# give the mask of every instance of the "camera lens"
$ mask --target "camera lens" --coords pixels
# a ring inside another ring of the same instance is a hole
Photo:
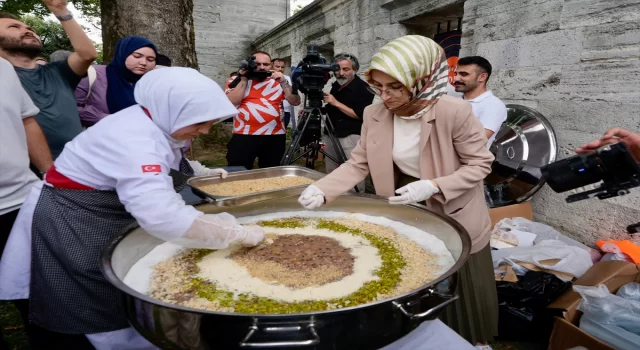
[[[612,145],[603,147],[594,153],[586,155],[579,155],[550,164],[541,169],[543,176],[552,189],[558,193],[563,192],[581,187],[601,181],[612,184],[623,184],[637,181],[640,176],[640,165],[636,162],[623,143],[619,143]]]

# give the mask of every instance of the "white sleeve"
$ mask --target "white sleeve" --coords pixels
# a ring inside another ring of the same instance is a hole
[[[20,89],[21,99],[21,115],[22,119],[35,116],[39,113],[39,109],[35,105],[30,97],[20,84],[19,80],[16,88]]]
[[[116,180],[116,190],[121,201],[125,206],[126,210],[138,221],[139,225],[149,233],[161,239],[169,241],[183,236],[191,226],[197,217],[203,215],[203,213],[186,204],[180,195],[174,190],[172,179],[169,175],[170,168],[164,158],[152,146],[129,155],[119,171]]]
[[[495,133],[497,133],[503,123],[507,118],[507,110],[505,105],[501,103],[496,103],[489,106],[483,112],[481,116],[478,116],[478,118],[483,125],[485,129],[491,130]]]

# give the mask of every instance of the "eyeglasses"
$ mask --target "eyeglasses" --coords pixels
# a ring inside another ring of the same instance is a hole
[[[390,96],[396,98],[402,97],[403,95],[404,87],[384,89],[386,90],[384,90],[378,87],[372,86],[368,86],[367,88],[369,92],[370,92],[375,95],[381,96],[383,92],[385,92]]]

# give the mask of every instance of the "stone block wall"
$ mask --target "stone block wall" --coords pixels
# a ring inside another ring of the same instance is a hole
[[[639,131],[640,125],[640,2],[635,0],[466,0],[464,9],[462,50],[461,55],[481,55],[492,63],[494,70],[489,86],[506,103],[518,103],[532,107],[547,117],[555,129],[559,145],[559,159],[573,155],[575,148],[602,135],[608,128],[617,126]],[[637,188],[628,196],[602,201],[594,199],[568,204],[564,200],[567,194],[556,194],[546,186],[534,196],[533,204],[535,219],[551,225],[585,242],[591,242],[605,238],[628,238],[624,227],[640,220],[640,192]]]
[[[287,18],[288,0],[263,0],[259,1],[243,0],[194,0],[194,17],[196,48],[200,70],[204,74],[212,78],[222,85],[226,83],[231,72],[237,71],[239,62],[247,57],[250,52],[251,44],[256,38],[275,27]]]
[[[313,41],[322,45],[333,43],[334,53],[345,51],[356,55],[361,63],[361,75],[373,55],[385,43],[409,32],[403,21],[432,13],[441,15],[442,10],[464,3],[462,55],[481,55],[489,59],[495,69],[488,87],[506,103],[523,104],[538,110],[550,120],[557,134],[560,159],[574,154],[575,148],[600,136],[607,128],[618,126],[640,131],[640,2],[635,0],[415,0],[317,0],[281,25],[273,29],[253,42],[253,47],[291,57],[295,64],[304,56],[307,42]],[[549,224],[583,242],[592,243],[598,239],[626,238],[625,226],[640,220],[640,189],[633,190],[631,195],[603,201],[592,199],[570,204],[565,203],[566,194],[556,194],[546,186],[534,196],[533,204],[536,220]]]
[[[334,53],[347,52],[357,56],[361,64],[360,73],[364,72],[376,50],[387,42],[395,38],[406,34],[407,30],[403,25],[391,19],[393,11],[382,7],[386,2],[388,6],[398,1],[372,0],[347,1],[343,0],[317,0],[296,14],[285,23],[259,38],[253,43],[254,47],[271,52],[277,52],[282,56],[291,56],[292,64],[296,64],[305,56],[307,45],[312,42],[324,45],[332,43]],[[405,2],[404,6],[413,6],[414,2]],[[420,1],[427,3],[440,3],[437,1]]]

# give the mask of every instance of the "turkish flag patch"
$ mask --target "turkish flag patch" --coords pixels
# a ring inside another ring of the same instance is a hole
[[[147,173],[149,172],[153,173],[157,173],[161,172],[161,165],[157,164],[155,165],[143,165],[142,168],[143,173]]]

